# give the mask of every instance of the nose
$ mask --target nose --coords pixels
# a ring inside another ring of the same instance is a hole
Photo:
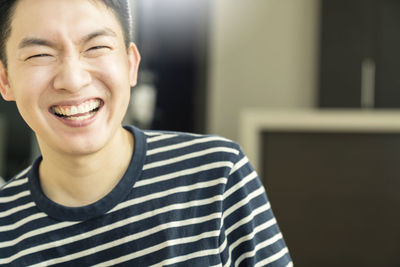
[[[84,67],[82,63],[78,58],[72,57],[65,58],[60,64],[59,68],[53,83],[54,88],[60,90],[68,91],[72,93],[78,91],[89,84],[90,84],[91,80],[91,76],[89,72]]]

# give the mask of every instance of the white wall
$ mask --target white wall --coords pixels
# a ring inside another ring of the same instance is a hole
[[[234,140],[238,140],[238,119],[240,110],[247,107],[286,108],[290,109],[297,108],[311,108],[315,106],[315,100],[317,81],[319,14],[319,0],[212,0],[212,24],[210,44],[210,63],[207,124],[208,132],[222,135]]]

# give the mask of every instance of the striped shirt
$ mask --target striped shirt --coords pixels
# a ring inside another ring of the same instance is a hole
[[[233,142],[217,136],[155,131],[145,131],[129,126],[125,127],[134,134],[135,146],[130,165],[117,186],[104,198],[90,205],[82,207],[66,207],[53,202],[44,195],[40,187],[38,169],[41,159],[37,159],[30,168],[6,184],[0,191],[0,266],[202,266],[292,266],[290,256],[260,181],[239,146]]]

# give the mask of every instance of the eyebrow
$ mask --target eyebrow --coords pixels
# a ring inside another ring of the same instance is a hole
[[[44,39],[31,37],[26,37],[28,38],[25,38],[19,43],[18,48],[21,49],[32,46],[42,46],[55,47],[55,44],[52,42]]]
[[[51,48],[55,48],[56,44],[52,41],[40,38],[32,37],[26,37],[19,43],[18,48],[21,49],[32,46],[46,46]],[[98,30],[88,34],[84,36],[79,41],[79,43],[85,43],[100,36],[106,36],[117,37],[117,34],[112,30],[108,28],[103,28],[105,29]]]

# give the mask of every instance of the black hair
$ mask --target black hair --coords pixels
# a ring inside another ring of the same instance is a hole
[[[11,33],[11,24],[15,9],[19,0],[0,0],[0,60],[6,68],[7,66],[6,43]],[[131,35],[132,19],[129,0],[91,0],[97,2],[101,2],[107,7],[111,9],[117,18],[121,25],[123,32],[124,36],[124,40],[126,48],[128,48],[131,41]]]

